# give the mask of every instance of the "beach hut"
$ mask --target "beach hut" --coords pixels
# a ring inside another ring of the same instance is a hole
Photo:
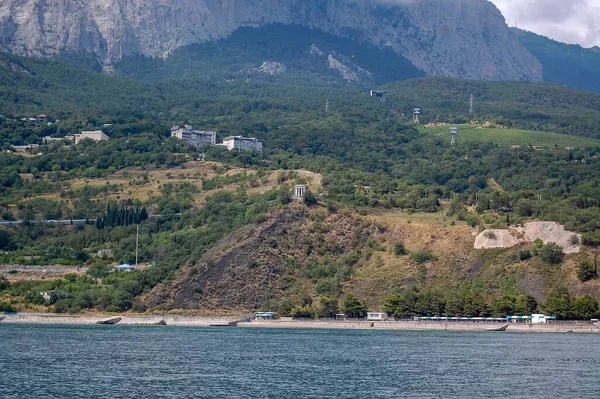
[[[255,313],[255,319],[258,320],[273,320],[275,315],[275,313],[273,312],[259,312]]]
[[[388,319],[388,317],[387,313],[375,312],[368,312],[367,315],[367,321],[384,321]]]

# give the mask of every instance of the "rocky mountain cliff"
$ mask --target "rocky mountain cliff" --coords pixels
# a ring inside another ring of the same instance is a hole
[[[304,26],[382,47],[388,47],[407,58],[418,68],[430,75],[492,80],[527,80],[538,81],[542,79],[542,67],[538,60],[520,45],[514,33],[509,30],[500,12],[488,0],[379,0],[369,1],[347,0],[184,0],[91,0],[87,1],[59,0],[3,0],[0,10],[0,50],[28,56],[50,56],[65,52],[79,52],[94,53],[106,66],[127,55],[143,55],[153,57],[166,57],[180,47],[227,37],[238,28],[248,26],[261,26],[275,23]]]

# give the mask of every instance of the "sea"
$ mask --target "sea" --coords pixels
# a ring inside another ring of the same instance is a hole
[[[600,335],[556,334],[523,334],[505,332],[422,332],[354,330],[215,328],[107,326],[21,325],[0,323],[0,398],[337,398],[600,398]]]

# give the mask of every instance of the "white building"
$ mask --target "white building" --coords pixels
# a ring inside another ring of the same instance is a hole
[[[81,134],[75,134],[74,136],[75,144],[77,144],[83,140],[86,139],[90,139],[94,141],[107,141],[109,140],[109,136],[108,136],[101,131],[99,130],[95,130],[97,131],[82,131]]]
[[[294,186],[294,193],[292,197],[292,198],[296,200],[300,200],[304,199],[308,189],[308,186],[305,184],[299,184]]]
[[[199,147],[216,144],[216,132],[212,131],[205,131],[193,130],[191,125],[185,125],[183,126],[173,126],[171,129],[171,136],[179,139],[189,144]]]
[[[248,138],[241,136],[231,136],[223,139],[223,145],[227,147],[230,151],[235,149],[242,150],[252,150],[263,151],[263,144],[255,138]]]
[[[367,315],[367,321],[383,321],[388,320],[388,316],[387,313],[372,312],[368,312]]]

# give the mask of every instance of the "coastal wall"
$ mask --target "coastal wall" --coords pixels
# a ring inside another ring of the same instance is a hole
[[[399,321],[370,322],[362,321],[276,321],[254,321],[250,323],[240,323],[237,327],[258,328],[309,328],[332,329],[360,329],[383,330],[426,331],[492,331],[506,324],[499,323],[469,323]],[[596,326],[592,324],[565,324],[561,323],[553,324],[525,324],[509,323],[506,331],[512,332],[559,333],[565,333],[569,332],[578,333],[600,333],[600,329]]]
[[[189,316],[167,315],[128,315],[124,316],[92,315],[72,315],[41,313],[19,313],[12,315],[8,314],[2,323],[26,324],[49,324],[82,325],[90,325],[97,324],[98,322],[120,317],[119,325],[156,325],[164,320],[167,325],[176,326],[187,326],[206,327],[214,325],[226,324],[237,319],[234,317],[203,317]]]
[[[334,321],[300,320],[282,319],[284,320],[241,322],[236,326],[244,328],[269,328],[320,329],[377,330],[422,331],[492,331],[506,324],[499,323],[428,322],[402,321],[369,322],[365,321]],[[14,315],[8,314],[0,323],[27,324],[93,325],[106,320],[117,317],[122,318],[117,325],[128,325],[147,326],[156,325],[163,321],[169,326],[208,327],[212,325],[225,325],[238,319],[234,317],[211,317],[168,315],[126,315],[118,316],[96,315],[74,315],[35,313],[19,313]],[[509,323],[506,331],[518,333],[600,333],[600,328],[590,323],[572,323],[532,324]]]

